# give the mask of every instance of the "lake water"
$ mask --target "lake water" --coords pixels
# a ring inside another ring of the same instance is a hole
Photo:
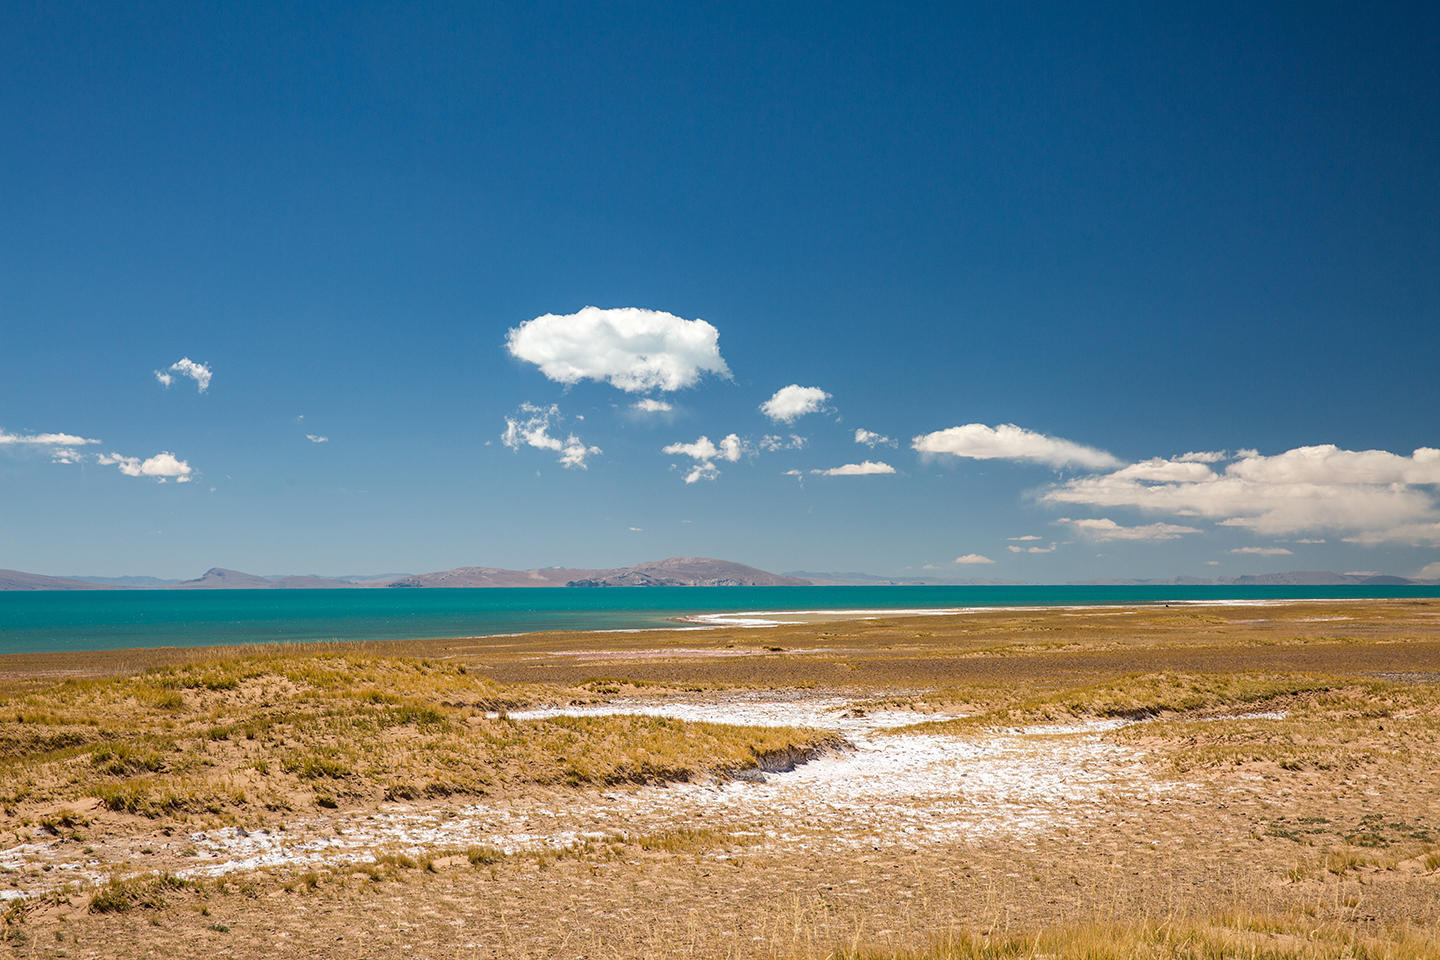
[[[1299,587],[1159,586],[826,586],[818,587],[420,589],[276,590],[137,590],[0,592],[0,653],[279,642],[421,639],[559,630],[595,630],[673,627],[678,617],[756,611],[942,609],[972,607],[1087,605],[1246,600],[1440,597],[1440,587],[1372,586]]]

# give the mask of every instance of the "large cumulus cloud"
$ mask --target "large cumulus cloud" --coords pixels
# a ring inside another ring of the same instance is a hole
[[[536,365],[550,380],[569,385],[585,380],[603,381],[626,392],[672,391],[692,386],[706,373],[727,378],[731,374],[718,348],[718,329],[702,319],[689,320],[661,311],[639,308],[602,309],[590,305],[571,315],[542,314],[508,331],[505,346],[514,357]]]

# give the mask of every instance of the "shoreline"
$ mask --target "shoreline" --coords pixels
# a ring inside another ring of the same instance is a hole
[[[1189,599],[1167,601],[951,607],[778,610],[759,610],[693,614],[669,618],[673,626],[581,629],[543,629],[485,634],[388,638],[270,640],[78,649],[53,649],[0,652],[0,679],[19,674],[34,676],[33,662],[54,663],[49,672],[59,675],[83,675],[106,667],[105,661],[116,661],[115,666],[138,659],[170,664],[233,656],[262,656],[296,651],[317,652],[324,650],[392,656],[416,655],[419,650],[497,641],[531,642],[544,637],[562,643],[578,643],[588,637],[663,634],[686,634],[691,639],[721,631],[744,631],[846,624],[882,625],[885,621],[1002,615],[1015,613],[1110,616],[1136,615],[1174,607],[1188,611],[1281,608],[1309,605],[1386,605],[1432,601],[1437,609],[1425,615],[1440,619],[1439,596],[1363,598],[1240,598],[1209,600]],[[593,648],[580,646],[573,653],[593,652]],[[91,662],[87,665],[74,665],[76,657]]]
[[[1408,601],[1416,598],[1262,598],[1253,599],[1202,600],[1184,599],[1167,601],[955,607],[931,608],[816,609],[808,610],[764,610],[695,614],[672,618],[676,623],[695,624],[708,628],[732,627],[761,628],[835,622],[884,620],[890,618],[970,615],[995,612],[1057,612],[1092,611],[1118,608],[1135,610],[1177,607],[1260,607],[1320,603],[1342,603]],[[632,631],[620,630],[602,630],[586,632],[615,633]],[[803,617],[797,620],[777,620],[776,617]]]

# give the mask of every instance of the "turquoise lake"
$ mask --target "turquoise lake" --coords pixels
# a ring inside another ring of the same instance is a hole
[[[971,607],[1128,604],[1218,600],[1440,598],[1440,587],[1372,586],[1307,587],[1151,586],[837,586],[822,587],[422,589],[151,591],[139,590],[0,592],[0,653],[279,642],[389,640],[474,636],[554,630],[604,630],[675,626],[674,617],[752,611],[933,609]]]

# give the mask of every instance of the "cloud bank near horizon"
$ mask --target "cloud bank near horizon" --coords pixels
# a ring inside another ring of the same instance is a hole
[[[1106,508],[1129,507],[1143,512],[1210,519],[1219,526],[1240,528],[1265,537],[1324,532],[1343,534],[1344,541],[1367,545],[1391,544],[1440,545],[1440,504],[1436,503],[1435,489],[1440,483],[1440,449],[1421,447],[1407,457],[1381,450],[1352,451],[1330,444],[1297,447],[1269,457],[1252,450],[1240,450],[1229,464],[1217,470],[1218,460],[1200,461],[1193,456],[1147,460],[1107,473],[1070,479],[1041,494],[1041,502]]]

